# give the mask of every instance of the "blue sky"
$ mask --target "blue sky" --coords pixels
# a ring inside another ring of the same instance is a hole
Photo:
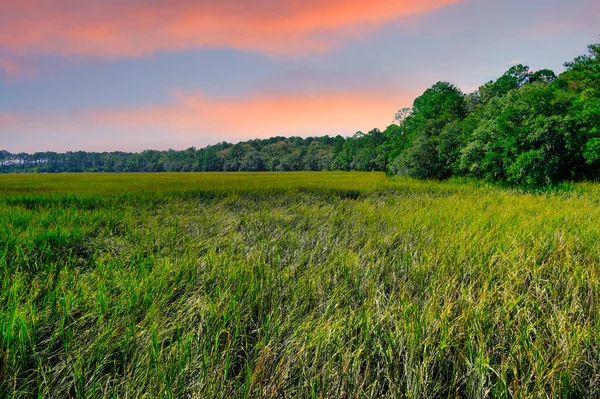
[[[600,3],[596,0],[507,0],[347,1],[335,0],[263,0],[248,8],[248,1],[129,0],[104,2],[64,0],[28,1],[0,4],[0,148],[15,152],[84,150],[105,151],[200,147],[222,141],[236,141],[278,135],[347,135],[389,125],[396,110],[410,105],[413,99],[435,82],[446,79],[468,92],[486,81],[498,77],[514,63],[524,63],[535,69],[550,68],[560,73],[563,63],[586,51],[586,45],[600,41]]]

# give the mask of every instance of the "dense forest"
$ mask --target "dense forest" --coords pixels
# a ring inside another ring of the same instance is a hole
[[[0,172],[119,172],[200,171],[279,171],[312,170],[380,171],[426,179],[443,179],[454,175],[480,178],[492,181],[525,186],[540,186],[566,180],[598,179],[600,172],[600,44],[589,46],[589,53],[565,64],[565,71],[557,77],[552,70],[532,71],[525,65],[513,66],[497,80],[485,83],[475,92],[466,94],[449,82],[438,82],[416,99],[412,107],[400,110],[395,116],[395,122],[384,130],[374,129],[367,133],[357,132],[353,137],[277,137],[231,144],[225,142],[199,149],[157,151],[149,150],[138,153],[112,152],[46,152],[13,154],[0,150]]]

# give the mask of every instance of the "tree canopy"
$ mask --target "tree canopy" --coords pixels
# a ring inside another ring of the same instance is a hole
[[[374,129],[366,133],[358,132],[351,137],[276,137],[232,144],[225,142],[199,149],[158,151],[148,150],[138,153],[112,152],[46,152],[12,154],[7,151],[0,151],[0,172],[150,172],[173,171],[280,171],[311,170],[380,171],[427,179],[443,179],[452,176],[467,176],[516,185],[537,187],[567,180],[597,179],[600,175],[600,44],[589,45],[588,53],[564,64],[566,69],[559,77],[551,70],[532,71],[526,65],[514,65],[496,80],[483,84],[475,92],[466,94],[450,82],[438,82],[413,101],[412,107],[402,109],[394,115],[394,122],[383,131]]]

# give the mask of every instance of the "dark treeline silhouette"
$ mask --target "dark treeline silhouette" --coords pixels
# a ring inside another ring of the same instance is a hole
[[[84,172],[239,171],[349,170],[364,171],[380,171],[426,179],[443,179],[454,175],[472,177],[524,186],[540,186],[566,180],[598,179],[600,170],[600,44],[589,46],[589,53],[565,64],[566,70],[558,77],[551,70],[532,71],[525,65],[513,66],[497,80],[488,82],[472,93],[466,94],[448,82],[438,82],[414,101],[412,108],[402,109],[396,115],[395,122],[383,131],[374,129],[367,133],[358,132],[352,137],[285,138],[281,137],[230,144],[225,142],[199,149],[159,151],[149,150],[139,153],[112,152],[108,153],[83,152],[19,154],[0,151],[0,172]]]

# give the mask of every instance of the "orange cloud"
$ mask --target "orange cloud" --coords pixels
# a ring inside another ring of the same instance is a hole
[[[258,1],[236,0],[173,1],[161,0],[150,1],[140,0],[103,1],[88,0],[0,0],[0,50],[21,54],[45,54],[111,56],[136,56],[162,50],[173,50],[212,46],[229,46],[237,48],[287,54],[293,51],[322,51],[332,48],[340,37],[359,36],[384,23],[419,13],[431,11],[462,0],[266,0]]]
[[[298,135],[351,134],[358,130],[369,130],[375,127],[383,128],[392,121],[394,113],[399,107],[410,105],[413,95],[405,96],[389,91],[366,90],[361,92],[335,92],[315,94],[263,94],[246,97],[232,97],[228,98],[210,97],[200,94],[177,93],[174,103],[164,106],[109,111],[105,110],[87,111],[87,116],[97,124],[143,129],[160,129],[167,131],[192,135],[206,133],[224,135],[230,140],[236,138],[268,137],[276,135]]]
[[[390,89],[350,92],[341,91],[325,93],[299,94],[285,94],[267,93],[244,97],[209,97],[202,94],[176,93],[172,102],[161,106],[141,107],[125,109],[100,109],[42,116],[30,115],[0,114],[0,136],[11,134],[16,138],[11,148],[17,148],[21,151],[80,149],[131,150],[178,148],[193,146],[199,147],[220,141],[237,141],[275,136],[310,135],[353,135],[357,130],[367,131],[376,127],[383,128],[392,122],[394,112],[401,107],[410,105],[414,94],[400,94]]]

